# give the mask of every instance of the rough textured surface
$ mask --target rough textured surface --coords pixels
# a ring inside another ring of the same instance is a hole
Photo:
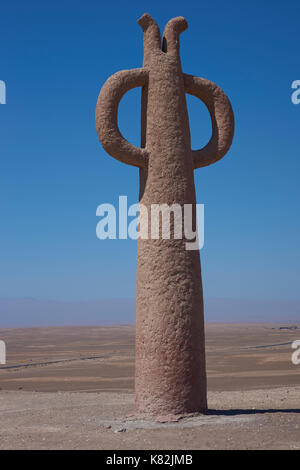
[[[108,153],[121,161],[140,168],[140,201],[151,213],[151,204],[178,204],[183,208],[184,204],[196,205],[193,170],[213,163],[223,157],[231,145],[234,126],[232,109],[228,99],[219,87],[209,81],[182,73],[179,50],[179,34],[187,28],[187,21],[181,17],[170,20],[164,30],[162,47],[159,28],[150,15],[146,14],[138,21],[143,30],[144,44],[144,68],[120,72],[110,77],[101,90],[96,109],[96,126],[101,143]],[[158,239],[138,240],[136,326],[135,412],[139,414],[164,415],[188,413],[207,409],[203,299],[199,251],[186,251],[186,239],[173,239],[172,226],[170,240]],[[117,122],[118,105],[122,97],[130,88],[142,86],[142,131],[141,148],[135,147],[126,141],[120,133]],[[191,151],[189,124],[185,93],[189,93],[198,97],[207,105],[212,119],[212,138],[205,148],[197,151]]]

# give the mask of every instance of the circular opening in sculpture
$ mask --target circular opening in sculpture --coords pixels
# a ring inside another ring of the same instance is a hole
[[[211,138],[212,134],[212,124],[210,115],[208,110],[205,104],[198,98],[191,95],[186,94],[187,105],[189,117],[190,130],[191,136],[191,147],[194,151],[202,148],[208,143]]]
[[[133,145],[140,148],[141,144],[140,140],[141,138],[141,111],[140,113],[141,105],[141,88],[137,87],[128,91],[122,98],[120,102],[118,113],[118,123],[119,129],[124,138]]]

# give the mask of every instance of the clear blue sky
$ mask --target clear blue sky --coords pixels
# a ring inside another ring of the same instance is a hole
[[[135,297],[136,243],[132,241],[101,241],[96,238],[96,207],[103,202],[115,203],[120,195],[128,195],[130,204],[138,200],[138,170],[120,163],[105,154],[98,141],[94,124],[94,110],[100,88],[108,77],[119,70],[142,66],[142,31],[135,21],[145,12],[150,12],[162,29],[171,16],[186,16],[190,28],[181,36],[182,65],[185,72],[204,77],[218,83],[230,97],[236,117],[236,132],[233,145],[227,156],[218,163],[195,173],[198,203],[205,203],[205,246],[201,251],[205,293],[206,297],[300,300],[299,287],[300,260],[299,183],[300,162],[299,145],[300,107],[291,103],[291,82],[300,78],[299,56],[300,34],[299,22],[300,4],[297,0],[287,2],[269,1],[151,1],[112,2],[90,1],[10,1],[1,4],[0,29],[1,67],[0,78],[7,84],[7,105],[0,105],[0,147],[1,157],[0,190],[1,225],[0,236],[0,297],[31,297],[40,299],[69,300]],[[133,90],[124,97],[120,107],[120,128],[132,143],[139,144],[140,90]],[[188,97],[193,148],[206,144],[210,134],[210,121],[205,106],[194,98]]]

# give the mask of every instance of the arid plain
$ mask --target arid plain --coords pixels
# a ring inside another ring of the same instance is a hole
[[[209,411],[207,415],[201,415],[181,420],[177,423],[159,423],[149,420],[126,419],[126,415],[133,407],[135,326],[34,328],[18,329],[0,329],[0,339],[6,341],[7,353],[7,364],[0,366],[0,449],[228,449],[300,449],[300,365],[294,365],[291,360],[293,350],[290,346],[294,340],[300,340],[300,326],[279,324],[217,324],[207,323],[206,328],[206,339]]]

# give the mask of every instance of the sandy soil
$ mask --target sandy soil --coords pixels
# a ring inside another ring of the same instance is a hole
[[[50,393],[28,392],[1,392],[0,397],[1,427],[0,432],[0,449],[157,449],[300,449],[300,418],[299,399],[300,387],[287,387],[273,390],[268,389],[244,392],[210,392],[209,397],[210,414],[181,420],[177,423],[163,424],[148,420],[126,420],[125,415],[133,404],[133,393],[84,393],[64,392]]]
[[[300,330],[282,329],[282,325],[220,325],[208,324],[206,328],[209,404],[210,412],[206,415],[191,417],[172,424],[163,424],[148,420],[126,419],[126,415],[133,407],[134,339],[134,327],[83,327],[0,330],[0,338],[7,342],[7,364],[0,367],[0,449],[300,449],[300,367],[291,363],[291,342],[300,338]]]

